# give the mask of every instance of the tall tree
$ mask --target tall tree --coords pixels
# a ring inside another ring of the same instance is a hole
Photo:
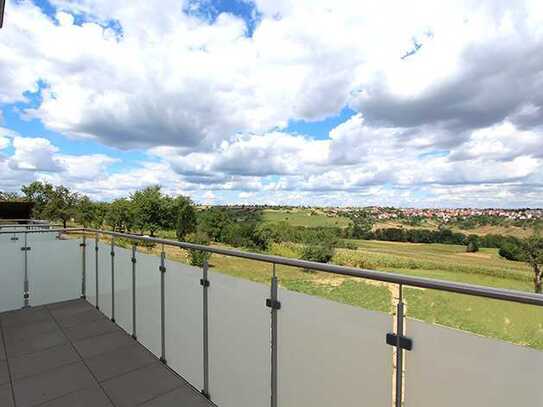
[[[127,198],[122,198],[114,201],[110,204],[106,214],[105,221],[112,227],[114,231],[131,231],[134,224],[134,209],[132,204]]]
[[[91,201],[89,197],[85,196],[81,196],[78,200],[75,209],[75,218],[77,222],[85,227],[92,225],[95,221],[96,211],[96,207],[95,203]]]
[[[523,260],[529,264],[532,267],[534,275],[534,289],[536,293],[543,293],[543,239],[540,234],[536,234],[521,241],[520,247]]]
[[[142,233],[147,230],[149,231],[151,236],[154,236],[155,232],[165,224],[168,214],[168,205],[159,185],[154,185],[141,190],[137,191],[131,195],[131,200],[134,206],[135,226],[139,228]]]
[[[53,185],[46,182],[35,181],[27,185],[22,186],[21,190],[26,200],[34,202],[33,213],[33,218],[45,218],[43,211],[52,198],[53,193],[54,189]]]
[[[175,217],[174,221],[176,230],[176,236],[178,240],[183,240],[187,235],[196,231],[197,219],[192,200],[188,197],[182,196],[178,196],[172,200],[172,212]]]
[[[79,195],[71,191],[66,187],[61,185],[55,187],[49,196],[50,198],[46,204],[42,211],[42,216],[48,219],[62,221],[64,229],[67,225],[67,221],[76,215],[76,206],[79,199]]]

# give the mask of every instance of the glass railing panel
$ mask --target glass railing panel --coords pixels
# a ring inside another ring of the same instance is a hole
[[[172,368],[198,390],[203,388],[203,342],[202,287],[199,283],[203,273],[200,268],[190,266],[174,261],[166,260],[165,287],[165,297],[166,311],[165,315],[166,327],[166,357],[168,364]]]
[[[153,353],[157,357],[161,357],[161,308],[160,285],[160,257],[154,255],[142,253],[138,247],[137,259],[136,294],[137,298],[136,305],[136,317],[137,337],[139,341]],[[170,312],[175,312],[175,310],[170,310]]]
[[[215,404],[225,407],[258,406],[269,405],[271,368],[270,347],[271,336],[270,329],[270,310],[264,304],[269,295],[269,289],[267,285],[253,282],[214,271],[209,271],[210,284],[209,291],[209,347],[210,391],[211,399]],[[255,269],[253,262],[240,260],[235,267],[248,272]],[[210,265],[221,264],[219,256],[213,256]],[[272,266],[267,265],[268,273]]]
[[[111,280],[111,245],[106,242],[100,242],[98,246],[98,299],[99,308],[107,317],[112,318],[112,300],[111,293],[112,295]]]
[[[34,237],[28,239],[28,245],[31,249],[27,252],[28,260],[28,270],[30,289],[30,304],[34,306],[67,300],[79,298],[81,293],[82,270],[80,240],[76,239],[58,240],[47,240]]]
[[[116,323],[128,333],[132,333],[132,250],[122,247],[116,246],[114,252],[115,253],[114,260],[115,290],[115,317]]]
[[[96,266],[95,248],[95,239],[87,238],[86,243],[86,298],[88,302],[95,306],[96,306],[96,271],[95,264]]]
[[[543,375],[543,352],[513,344],[445,327],[437,326],[424,322],[408,319],[406,323],[406,335],[413,340],[413,351],[406,352],[405,389],[405,407],[427,407],[488,406],[499,407],[543,405],[543,387],[540,380]],[[534,319],[532,323],[542,331],[542,319]]]
[[[20,240],[11,240],[12,235],[0,234],[0,312],[17,309],[21,308],[24,304],[23,292],[24,290],[24,252],[20,250],[23,245]]]
[[[282,305],[278,313],[278,405],[285,407],[311,406],[316,407],[343,406],[390,406],[392,402],[393,355],[392,348],[385,343],[386,334],[392,330],[392,316],[386,312],[372,311],[363,308],[280,288],[277,296]],[[386,288],[367,285],[357,280],[337,281],[329,276],[333,283],[308,273],[302,287],[306,292],[348,303],[366,302],[373,308],[388,310],[390,296]]]

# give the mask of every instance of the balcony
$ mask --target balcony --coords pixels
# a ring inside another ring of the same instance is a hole
[[[87,229],[16,229],[0,231],[0,304],[3,346],[0,367],[0,404],[20,406],[180,406],[262,407],[399,406],[413,407],[456,406],[534,406],[543,404],[543,355],[541,351],[409,318],[404,305],[404,286],[522,304],[527,307],[543,307],[543,296],[531,294],[302,261],[293,259]],[[397,292],[392,312],[373,311],[291,291],[281,288],[281,267],[296,267],[394,285]],[[208,267],[198,268],[175,261],[168,256],[167,247],[205,250],[221,255],[269,264],[269,286],[233,277]],[[159,257],[139,249],[136,244],[158,247]],[[533,320],[534,325],[542,328],[543,320]]]

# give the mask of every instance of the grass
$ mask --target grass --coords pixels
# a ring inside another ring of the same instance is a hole
[[[328,216],[323,212],[316,209],[311,209],[294,208],[286,210],[277,210],[267,209],[263,211],[262,218],[264,222],[272,223],[276,223],[284,221],[293,226],[316,227],[346,227],[350,224],[350,220],[348,218],[340,216]]]

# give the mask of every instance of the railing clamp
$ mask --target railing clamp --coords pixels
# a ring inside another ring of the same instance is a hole
[[[131,261],[134,265],[137,261],[136,257],[132,257],[131,260]]]
[[[15,236],[14,236],[13,237],[12,236],[10,240],[12,241],[16,241],[20,239],[19,238]]]
[[[201,390],[201,394],[207,399],[210,400],[210,394],[207,392],[203,390]]]
[[[400,336],[399,339],[399,345],[401,349],[404,349],[408,351],[411,351],[413,347],[413,341],[412,339],[405,336]],[[398,343],[398,338],[397,334],[393,333],[388,333],[386,336],[386,342],[388,345],[396,347]]]
[[[275,310],[280,310],[281,308],[281,302],[277,300],[273,300],[269,298],[267,299],[266,300],[266,306]]]
[[[85,243],[80,243],[80,245],[78,246],[82,247],[82,248],[87,246],[87,244]]]
[[[21,247],[21,251],[30,251],[31,249],[31,247]]]
[[[97,246],[95,246],[95,251],[98,252],[99,251],[99,247]]]
[[[110,254],[113,258],[115,256],[115,252],[112,250],[110,253]]]
[[[160,265],[159,268],[160,272],[165,273],[166,271],[166,267],[164,265]]]
[[[204,287],[209,287],[210,285],[210,281],[206,279],[202,279],[204,278],[200,279],[200,285],[202,285]]]

